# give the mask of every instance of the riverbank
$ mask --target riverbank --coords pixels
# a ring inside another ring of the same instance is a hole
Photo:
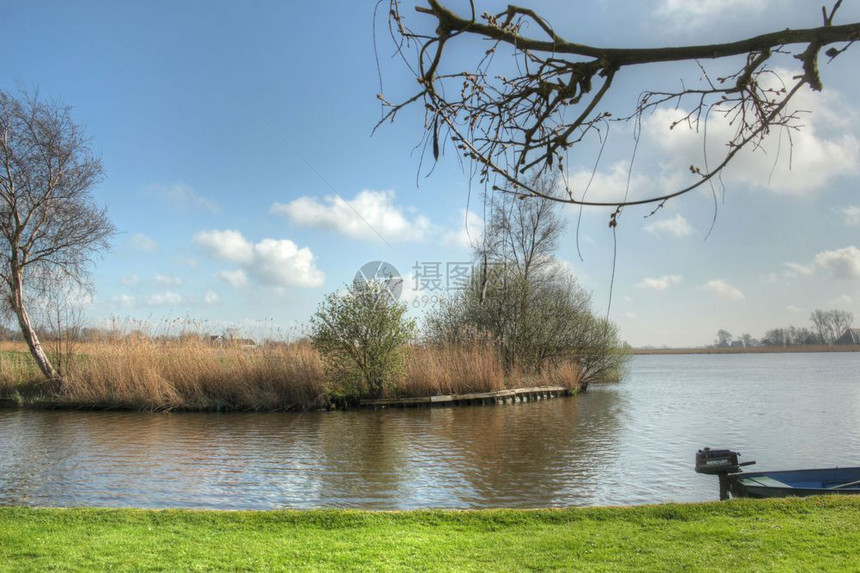
[[[620,508],[575,508],[559,510],[505,510],[380,512],[325,510],[314,511],[232,512],[172,510],[67,509],[0,508],[0,564],[11,570],[104,570],[108,569],[159,570],[454,570],[473,571],[532,570],[731,570],[854,570],[860,556],[860,498],[833,496],[826,498],[751,500],[698,504],[673,504]]]
[[[308,341],[251,345],[225,343],[211,344],[198,337],[174,338],[163,340],[141,337],[125,337],[120,339],[76,344],[64,353],[57,353],[54,359],[63,372],[63,383],[42,381],[33,360],[23,343],[3,343],[0,347],[0,406],[40,408],[115,409],[158,411],[281,411],[341,408],[357,406],[359,396],[347,393],[326,376],[322,357]],[[581,371],[575,363],[563,363],[546,368],[538,375],[504,371],[501,358],[489,343],[447,347],[413,346],[402,378],[390,390],[386,398],[404,399],[503,392],[507,390],[536,387],[563,387],[569,395],[584,389]]]
[[[805,346],[792,346],[788,347],[778,346],[766,346],[739,348],[725,347],[675,348],[634,348],[629,351],[634,355],[678,355],[701,354],[763,354],[786,353],[821,353],[860,352],[860,345],[809,345]]]

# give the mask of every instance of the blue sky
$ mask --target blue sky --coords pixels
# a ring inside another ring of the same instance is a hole
[[[373,43],[373,2],[152,2],[5,2],[0,51],[5,57],[0,90],[38,90],[41,97],[70,103],[104,161],[107,178],[93,191],[121,232],[112,249],[94,268],[94,296],[86,311],[90,321],[103,324],[113,317],[153,321],[191,317],[213,332],[234,325],[260,337],[268,330],[294,331],[308,319],[325,293],[340,289],[367,260],[390,260],[405,276],[432,263],[455,265],[470,259],[464,231],[466,219],[476,236],[482,225],[481,191],[449,152],[429,176],[419,173],[422,110],[413,108],[371,136],[380,115],[379,81]],[[624,211],[618,228],[617,263],[610,317],[620,325],[623,338],[635,345],[701,345],[711,343],[718,328],[759,337],[770,327],[807,324],[811,310],[837,308],[860,314],[860,122],[856,110],[860,48],[854,47],[821,70],[825,88],[821,94],[801,94],[805,129],[794,134],[790,170],[787,153],[760,153],[742,157],[726,176],[714,229],[706,239],[715,211],[709,193],[690,194],[648,219],[646,209]],[[742,0],[689,1],[530,2],[568,39],[599,45],[647,46],[731,40],[787,27],[811,27],[820,21],[820,4],[797,0],[761,0],[750,10]],[[576,249],[577,209],[562,209],[570,224],[559,253],[603,312],[608,302],[614,248],[606,210],[585,210],[578,231],[582,259]],[[685,134],[666,134],[672,111],[648,118],[634,173],[633,188],[643,193],[677,181],[700,147]],[[631,150],[630,127],[616,123],[592,189],[610,196],[620,190]],[[624,72],[612,103],[629,111],[645,80],[674,84],[699,78],[695,70],[665,66]],[[408,94],[415,81],[392,53],[383,15],[377,21],[383,92],[393,101]],[[597,148],[586,146],[569,161],[574,178],[590,171]],[[409,275],[403,300],[415,307],[431,304],[438,291],[415,291]],[[860,20],[858,2],[846,2],[836,19],[842,23]],[[450,53],[454,66],[469,54],[457,48]],[[479,10],[500,10],[502,2],[479,3]],[[422,17],[404,10],[418,27]]]

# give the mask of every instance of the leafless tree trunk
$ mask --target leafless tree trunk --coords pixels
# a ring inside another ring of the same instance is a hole
[[[35,96],[23,96],[19,100],[0,90],[0,273],[9,309],[15,314],[23,336],[40,370],[47,379],[57,379],[59,375],[43,348],[28,312],[28,297],[53,292],[68,280],[86,286],[89,266],[95,254],[107,248],[114,229],[104,210],[95,206],[89,190],[101,179],[103,171],[100,160],[93,156],[86,140],[70,117],[70,108],[56,104],[44,103]]]

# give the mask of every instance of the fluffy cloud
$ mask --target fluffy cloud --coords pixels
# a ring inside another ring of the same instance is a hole
[[[685,237],[691,235],[693,231],[692,227],[684,217],[680,214],[676,214],[674,218],[655,221],[645,226],[644,229],[649,232],[659,235],[664,234],[674,235],[676,237]]]
[[[723,175],[723,180],[787,194],[802,194],[817,190],[839,176],[855,173],[860,165],[860,143],[850,127],[855,123],[853,111],[836,95],[822,92],[814,94],[806,88],[799,92],[792,101],[792,109],[809,110],[813,113],[803,113],[801,130],[792,132],[790,142],[784,130],[777,128],[762,142],[761,150],[748,147],[735,156]],[[703,132],[689,129],[683,124],[671,129],[673,123],[682,119],[689,111],[682,109],[662,108],[656,111],[643,122],[643,134],[667,158],[661,165],[663,169],[675,173],[686,173],[686,184],[691,184],[696,176],[689,173],[691,164],[705,169],[702,147]],[[736,126],[731,124],[728,118],[716,112],[711,112],[707,126],[707,149],[710,166],[716,165],[725,153],[725,144],[733,138]],[[783,77],[790,78],[798,73],[787,70],[775,70]]]
[[[648,177],[634,169],[630,175],[630,163],[626,161],[617,161],[609,166],[608,170],[594,172],[590,169],[579,169],[574,171],[569,180],[570,189],[576,199],[581,200],[609,203],[655,195],[659,190],[662,182],[657,178]],[[561,195],[567,194],[562,190]]]
[[[660,291],[665,290],[671,286],[679,284],[682,280],[682,275],[666,275],[658,278],[644,278],[641,282],[636,285],[636,288],[657,290]]]
[[[135,297],[130,295],[123,294],[111,297],[111,301],[114,303],[127,308],[134,306],[135,302]]]
[[[860,206],[849,206],[844,208],[840,209],[844,216],[844,223],[849,226],[860,226]]]
[[[183,183],[175,183],[171,185],[154,184],[149,185],[145,190],[144,195],[153,196],[165,202],[177,211],[183,211],[217,213],[221,210],[215,203],[201,195],[189,186]]]
[[[843,279],[856,279],[860,278],[860,249],[854,246],[850,246],[841,249],[825,251],[816,255],[813,262],[816,267],[829,271],[834,278]]]
[[[849,307],[853,302],[852,296],[847,295],[842,295],[837,297],[830,302],[830,306],[837,307]]]
[[[217,276],[234,287],[243,287],[249,283],[249,277],[253,277],[262,285],[281,287],[289,286],[314,287],[322,286],[325,277],[323,272],[316,268],[316,258],[308,247],[300,248],[292,241],[267,238],[257,243],[253,243],[244,237],[240,232],[232,230],[209,230],[196,233],[193,240],[202,247],[215,259],[240,263],[240,269],[220,271]]]
[[[460,219],[459,229],[444,233],[442,242],[446,245],[467,248],[471,248],[475,243],[480,242],[484,228],[484,222],[482,218],[474,212],[465,209],[460,212]]]
[[[253,244],[245,238],[239,231],[231,230],[208,230],[199,232],[194,235],[193,241],[207,250],[210,255],[217,259],[242,263],[250,263],[253,259]]]
[[[718,297],[732,301],[743,300],[745,297],[740,290],[720,279],[719,279],[709,281],[700,287],[700,290]]]
[[[180,294],[168,291],[168,292],[154,294],[147,297],[146,304],[150,306],[170,306],[180,304],[183,300]]]
[[[272,286],[283,286],[290,285],[306,287],[319,287],[324,283],[324,274],[315,267],[315,258],[309,248],[298,248],[296,244],[289,240],[265,239],[254,246],[254,260],[251,268],[259,280],[264,284]]]
[[[215,292],[210,290],[206,292],[203,298],[204,303],[210,305],[218,303],[220,299],[219,295]]]
[[[792,262],[788,262],[783,265],[788,269],[784,272],[786,276],[809,276],[813,274],[815,269],[811,266]]]
[[[673,26],[683,27],[687,29],[701,27],[723,17],[742,14],[746,18],[762,13],[768,2],[767,0],[759,0],[752,2],[745,0],[661,0],[655,13],[657,17]]]
[[[854,246],[849,246],[844,248],[819,252],[808,265],[792,262],[783,263],[787,267],[786,276],[810,276],[819,270],[827,271],[833,278],[842,279],[860,279],[860,249]]]
[[[128,244],[131,248],[145,252],[155,252],[159,245],[151,238],[144,234],[139,233],[131,236],[128,240]]]
[[[226,270],[220,271],[216,276],[234,288],[242,288],[248,285],[249,281],[246,273],[240,269],[233,270]]]
[[[155,274],[155,282],[160,285],[171,286],[179,286],[183,284],[183,280],[177,276],[170,276],[159,274]]]
[[[312,197],[301,197],[289,203],[274,203],[269,210],[270,214],[288,217],[294,224],[311,227],[327,228],[358,239],[377,241],[381,238],[386,241],[419,241],[425,238],[431,226],[427,217],[407,213],[411,210],[394,204],[395,192],[390,190],[384,191],[362,190],[351,200],[347,201],[338,196],[326,196],[322,200]]]

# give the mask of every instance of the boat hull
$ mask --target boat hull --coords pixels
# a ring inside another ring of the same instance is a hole
[[[860,467],[760,472],[727,475],[728,489],[732,497],[770,498],[777,497],[799,497],[836,494],[843,495],[860,494]]]

